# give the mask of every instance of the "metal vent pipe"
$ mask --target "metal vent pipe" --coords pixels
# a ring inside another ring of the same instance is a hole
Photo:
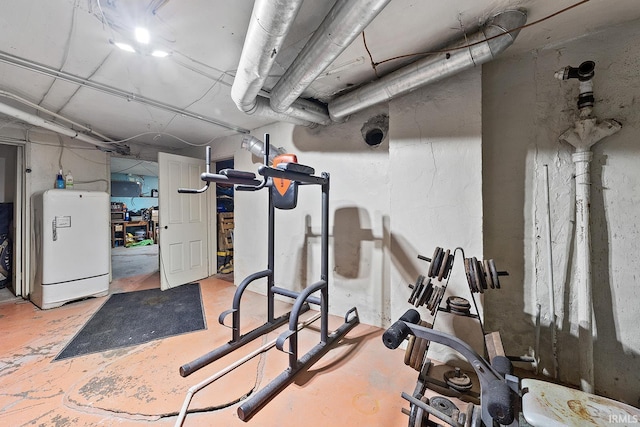
[[[95,146],[104,148],[110,151],[119,150],[121,147],[113,143],[98,140],[88,135],[79,132],[54,122],[46,120],[41,117],[28,113],[3,103],[0,103],[0,113],[13,117],[23,122],[42,128],[52,131],[59,134],[67,136],[73,139],[76,139]]]
[[[250,111],[256,106],[256,99],[266,80],[284,41],[295,19],[302,4],[303,0],[256,0],[252,12],[248,29],[235,78],[231,90],[231,97],[241,111]]]
[[[274,111],[285,112],[293,103],[313,82],[361,33],[391,0],[338,0],[293,62],[271,91],[270,104]]]
[[[330,102],[327,110],[324,106],[298,97],[317,78],[378,14],[390,0],[372,0],[364,2],[355,2],[351,0],[339,0],[334,6],[307,44],[273,89],[270,102],[258,94],[267,77],[291,23],[283,22],[276,7],[281,4],[288,20],[293,21],[299,0],[256,0],[237,74],[232,87],[232,96],[238,107],[247,114],[256,114],[278,120],[305,125],[316,124],[326,125],[377,104],[408,93],[419,87],[445,78],[464,70],[487,62],[511,45],[519,32],[518,28],[526,22],[526,11],[521,9],[505,11],[494,16],[492,20],[479,31],[451,47],[451,52],[434,55],[417,61],[378,80],[337,98]],[[479,43],[466,49],[454,49],[475,42]],[[485,39],[500,36],[490,40]]]
[[[284,41],[297,15],[303,0],[256,0],[254,6],[235,78],[231,90],[231,96],[239,109],[247,114],[270,118],[274,120],[290,122],[301,125],[310,126],[318,123],[325,124],[331,123],[325,107],[303,99],[297,101],[283,112],[277,112],[271,109],[268,99],[259,95]]]
[[[424,85],[438,81],[462,71],[487,62],[510,46],[518,35],[519,30],[515,30],[526,23],[526,11],[519,9],[504,11],[494,16],[492,20],[481,29],[464,40],[450,47],[450,52],[436,54],[417,61],[385,76],[378,80],[346,94],[330,102],[328,106],[330,116],[333,121],[341,120],[350,115],[369,107],[395,98],[406,94]],[[470,44],[475,44],[468,48],[453,50],[458,47]],[[505,35],[489,40],[485,39],[504,34]]]

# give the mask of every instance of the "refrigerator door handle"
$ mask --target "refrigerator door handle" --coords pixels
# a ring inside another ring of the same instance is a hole
[[[53,234],[52,232],[53,240],[53,241],[57,241],[57,233],[56,220],[54,217],[54,220],[52,222],[52,228]]]

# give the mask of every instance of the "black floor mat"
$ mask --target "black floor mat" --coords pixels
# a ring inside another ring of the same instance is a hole
[[[199,283],[191,283],[167,290],[153,289],[125,293],[113,294],[109,298],[54,360],[58,360],[119,348],[137,345],[158,339],[199,330],[206,329],[204,317]]]

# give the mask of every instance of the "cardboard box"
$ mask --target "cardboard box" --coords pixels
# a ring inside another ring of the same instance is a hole
[[[221,213],[218,213],[218,251],[227,251],[233,249],[233,235],[234,223],[233,212],[225,212]]]

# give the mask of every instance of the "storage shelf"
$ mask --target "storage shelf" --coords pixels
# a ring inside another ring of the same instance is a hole
[[[145,231],[145,238],[153,238],[150,234],[149,221],[112,221],[111,226],[111,241],[112,247],[116,247],[116,242],[122,242],[122,247],[125,244],[127,231],[129,228],[144,227]]]

